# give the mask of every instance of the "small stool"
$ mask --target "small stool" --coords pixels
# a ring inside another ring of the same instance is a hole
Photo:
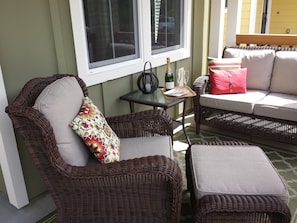
[[[218,223],[223,222],[271,222],[290,222],[291,215],[288,206],[288,191],[286,185],[262,149],[256,146],[242,145],[233,145],[229,141],[227,145],[193,145],[187,152],[186,158],[187,170],[188,187],[191,193],[191,199],[195,222],[214,222]]]

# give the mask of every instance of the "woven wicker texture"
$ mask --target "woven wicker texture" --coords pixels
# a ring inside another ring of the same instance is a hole
[[[195,223],[231,223],[235,222],[248,223],[252,222],[267,223],[289,223],[291,218],[290,210],[286,204],[278,198],[271,196],[227,195],[208,195],[203,197],[197,201],[194,194],[194,190],[192,180],[192,175],[190,165],[190,159],[191,149],[188,149],[186,153],[186,166],[187,184],[191,194],[191,201],[193,209]],[[215,145],[234,145],[238,146],[243,145],[247,145],[247,143],[238,141],[211,141],[202,143],[200,144]]]
[[[15,129],[21,136],[30,154],[57,206],[57,222],[175,222],[179,222],[181,205],[182,181],[181,170],[173,160],[163,156],[155,156],[145,157],[108,164],[101,164],[84,167],[71,166],[64,162],[58,151],[52,127],[45,117],[32,107],[37,97],[46,86],[65,75],[55,75],[51,77],[33,79],[26,84],[17,98],[5,109],[12,121]],[[110,125],[120,138],[127,137],[166,135],[173,136],[172,121],[166,112],[162,110],[151,110],[142,112],[107,118]],[[85,83],[75,75],[85,95],[88,95]]]

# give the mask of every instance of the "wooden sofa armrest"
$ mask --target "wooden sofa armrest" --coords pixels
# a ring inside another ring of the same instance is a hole
[[[149,110],[128,114],[111,117],[106,117],[107,121],[111,127],[116,133],[120,138],[137,137],[146,136],[163,135],[167,135],[173,137],[173,129],[172,120],[166,111],[159,109],[157,110]]]

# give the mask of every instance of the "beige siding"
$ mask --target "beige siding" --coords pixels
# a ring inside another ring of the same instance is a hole
[[[262,16],[263,10],[263,0],[258,0],[257,5],[256,19],[255,32],[256,33],[261,33]]]
[[[296,34],[297,32],[297,22],[296,24],[297,18],[297,1],[295,0],[272,0],[271,16],[269,33],[274,34],[287,34],[286,30],[288,29],[290,30],[290,34]]]
[[[241,24],[241,28],[240,32],[243,33],[249,33],[249,29],[250,13],[250,7],[251,1],[249,0],[243,0],[242,3],[242,9]]]

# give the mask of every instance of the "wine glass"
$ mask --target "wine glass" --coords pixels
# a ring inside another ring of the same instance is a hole
[[[182,84],[183,75],[183,71],[181,69],[177,69],[176,72],[176,79],[175,77],[176,81],[176,85],[179,86]]]
[[[187,86],[187,84],[189,80],[189,71],[188,70],[184,70],[183,80],[184,86]]]

